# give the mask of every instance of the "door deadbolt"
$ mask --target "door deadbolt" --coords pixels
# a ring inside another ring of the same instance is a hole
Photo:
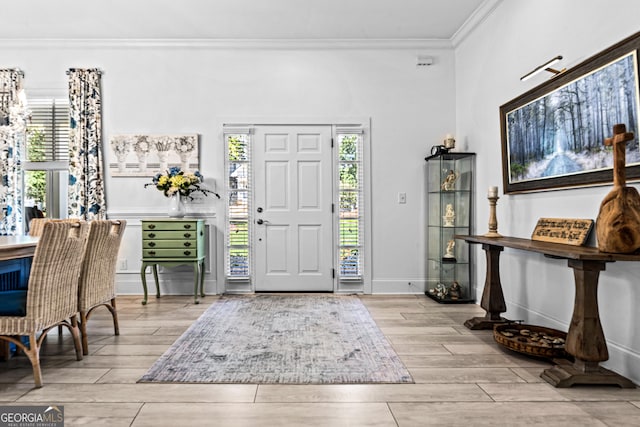
[[[259,213],[263,212],[263,208],[262,207],[258,207],[257,210],[258,214]]]

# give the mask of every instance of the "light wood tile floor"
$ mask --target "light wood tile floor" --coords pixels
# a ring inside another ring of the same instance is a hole
[[[441,305],[423,296],[362,296],[362,300],[413,376],[416,384],[342,385],[267,385],[139,384],[135,383],[156,360],[217,297],[207,296],[200,305],[193,305],[191,297],[165,296],[142,307],[139,296],[118,297],[121,336],[113,337],[110,317],[106,310],[99,309],[89,322],[90,354],[76,362],[68,333],[59,338],[55,330],[49,335],[41,356],[44,388],[34,389],[31,367],[23,355],[0,363],[0,405],[64,405],[66,426],[400,426],[525,426],[541,424],[547,426],[640,426],[640,389],[624,390],[612,387],[581,387],[569,389],[556,389],[538,377],[549,364],[498,348],[489,331],[470,331],[461,325],[464,320],[484,313],[477,305]]]

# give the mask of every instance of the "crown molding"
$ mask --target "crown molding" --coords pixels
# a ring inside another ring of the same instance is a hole
[[[387,49],[391,50],[414,49],[453,49],[452,40],[444,39],[1,39],[0,47],[7,48],[35,49],[40,48],[72,49],[79,48],[149,48],[204,49],[256,49],[260,50],[333,49],[355,49],[359,50],[372,49]]]
[[[453,48],[458,47],[477,27],[489,17],[500,4],[503,0],[485,0],[472,14],[454,34],[450,40]]]
[[[453,50],[468,37],[500,4],[504,0],[485,0],[462,25],[450,39],[342,39],[236,39],[214,38],[189,38],[179,39],[157,38],[129,38],[115,39],[103,38],[87,39],[53,38],[16,38],[0,39],[0,48],[15,48],[28,49],[49,48],[62,49],[91,48],[137,48],[212,49],[297,50],[345,49],[364,50],[368,49],[411,50],[436,49]]]

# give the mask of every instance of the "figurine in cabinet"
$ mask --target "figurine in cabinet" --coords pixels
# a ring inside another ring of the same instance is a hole
[[[448,292],[448,290],[446,286],[444,284],[440,283],[435,287],[435,294],[438,298],[443,299],[447,296]]]
[[[453,204],[447,204],[446,207],[445,211],[445,215],[443,216],[444,222],[443,226],[446,227],[454,227],[455,213],[454,209]]]
[[[445,253],[443,256],[443,261],[446,262],[456,262],[456,259],[454,253],[455,244],[455,240],[452,239],[447,242]]]
[[[457,300],[462,297],[462,290],[458,282],[454,281],[451,285],[449,289],[449,295],[452,300]]]
[[[459,174],[457,173],[453,170],[449,170],[449,171],[445,177],[441,185],[441,189],[444,191],[451,191],[455,189],[455,183],[458,178]]]

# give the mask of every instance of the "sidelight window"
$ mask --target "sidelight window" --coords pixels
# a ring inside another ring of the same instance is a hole
[[[227,198],[226,221],[226,234],[225,269],[227,278],[248,280],[251,274],[251,244],[250,223],[251,179],[250,132],[246,130],[236,130],[231,133],[225,133],[226,155],[225,165],[226,169],[226,190]]]
[[[362,131],[358,129],[343,129],[337,128],[338,163],[338,252],[339,278],[344,279],[360,279],[363,271],[363,198],[363,154]]]

